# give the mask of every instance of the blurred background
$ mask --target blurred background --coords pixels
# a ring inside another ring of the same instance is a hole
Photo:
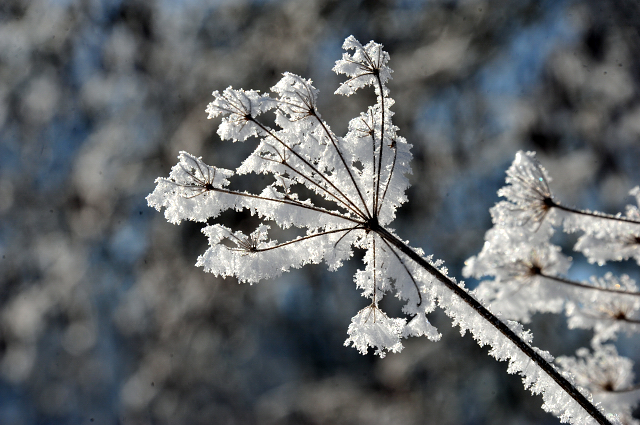
[[[558,424],[558,420],[540,410],[541,399],[525,392],[518,377],[506,375],[506,364],[496,362],[468,336],[462,337],[438,311],[431,318],[443,334],[441,342],[407,339],[404,352],[380,359],[343,346],[351,316],[365,305],[352,282],[358,259],[332,273],[317,265],[251,286],[211,277],[193,264],[208,244],[196,223],[170,224],[144,201],[158,176],[166,176],[183,149],[216,166],[235,168],[254,145],[221,142],[204,111],[213,91],[231,86],[267,91],[286,70],[311,78],[320,90],[320,112],[337,134],[344,134],[348,121],[374,99],[369,93],[345,99],[332,95],[341,80],[330,71],[350,33],[364,43],[372,39],[385,45],[395,72],[390,87],[400,133],[414,146],[412,188],[395,224],[399,234],[445,262],[453,276],[459,276],[464,260],[480,251],[504,172],[519,149],[534,150],[553,178],[552,189],[567,204],[610,212],[620,212],[631,201],[626,193],[640,182],[640,7],[635,0],[453,0],[305,1],[247,0],[1,0],[0,13],[0,424]],[[557,355],[569,355],[590,340],[587,332],[567,331],[564,318],[539,314],[531,324],[537,345]],[[640,344],[632,338],[619,341],[619,352],[640,362]],[[602,275],[576,256],[575,276]],[[240,224],[246,215],[222,218]],[[569,249],[576,238],[558,241]],[[638,280],[637,266],[625,270]]]

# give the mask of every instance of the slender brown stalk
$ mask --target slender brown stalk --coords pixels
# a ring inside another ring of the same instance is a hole
[[[305,236],[275,245],[264,248],[255,248],[251,249],[251,252],[262,252],[277,249],[282,247],[300,242],[322,236],[335,233],[343,232],[347,233],[359,228],[363,228],[360,226],[354,226],[354,227],[335,229],[321,232]]]
[[[640,390],[640,384],[638,384],[625,388],[612,390],[611,393],[624,393],[631,392],[635,391]]]
[[[273,202],[296,206],[302,208],[337,217],[354,223],[361,224],[363,223],[361,221],[339,213],[311,205],[308,205],[294,200],[286,199],[270,198],[258,195],[251,194],[249,193],[236,191],[219,188],[212,188],[208,190],[222,193],[256,199]],[[169,183],[174,183],[168,180],[167,180]]]
[[[623,295],[636,296],[640,296],[640,292],[629,291],[611,288],[599,287],[591,285],[565,278],[557,276],[546,274],[541,271],[538,274],[540,277],[564,284],[584,289],[595,290],[603,292],[613,293]]]
[[[332,144],[351,180],[365,209],[366,215],[368,218],[372,216],[371,215],[368,209],[367,204],[355,179],[352,173],[350,168],[347,164],[344,157],[337,144],[333,135],[322,121],[315,112],[314,109],[313,115],[322,127],[324,132],[331,141]]]
[[[384,96],[383,87],[378,71],[375,74],[380,92],[381,117],[380,128],[381,126],[380,145],[380,149],[378,159],[376,187],[374,198],[374,206],[373,208],[376,214],[379,212],[378,206],[379,204],[379,196],[381,173],[383,151],[384,141],[384,129],[385,119]]]
[[[582,215],[595,218],[615,221],[632,224],[636,224],[640,225],[640,221],[625,217],[620,216],[601,213],[596,213],[588,211],[581,210],[569,207],[567,207],[552,200],[551,201],[551,207],[573,214]]]

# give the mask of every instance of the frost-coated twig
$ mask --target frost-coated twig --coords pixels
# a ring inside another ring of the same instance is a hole
[[[640,220],[622,216],[620,215],[614,215],[597,212],[587,211],[565,206],[551,199],[550,204],[550,208],[556,208],[567,213],[574,214],[596,219],[604,220],[608,220],[616,222],[631,224],[640,226]]]
[[[632,291],[627,291],[623,289],[616,288],[600,287],[583,283],[570,279],[562,277],[544,273],[545,272],[539,272],[538,275],[543,278],[563,284],[587,290],[606,292],[613,294],[620,295],[640,297],[640,292]]]
[[[552,365],[533,349],[530,345],[525,342],[509,327],[479,302],[474,297],[451,280],[400,240],[385,230],[381,228],[376,230],[383,238],[426,270],[473,309],[488,322],[497,329],[545,372],[593,418],[600,424],[612,424],[599,409],[590,401]]]

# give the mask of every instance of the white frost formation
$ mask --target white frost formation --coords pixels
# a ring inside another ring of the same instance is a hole
[[[182,151],[168,178],[157,178],[155,190],[147,198],[149,205],[163,211],[168,221],[177,224],[186,219],[207,224],[202,230],[209,240],[209,249],[198,258],[197,265],[220,277],[232,276],[243,282],[255,283],[309,263],[325,262],[332,271],[353,255],[353,248],[365,249],[364,268],[355,274],[355,284],[369,303],[353,317],[345,343],[366,354],[371,347],[380,357],[402,350],[402,338],[421,335],[435,341],[441,337],[426,317],[439,304],[464,333],[469,330],[480,345],[491,345],[490,355],[509,362],[508,372],[521,374],[526,388],[543,395],[544,408],[566,421],[577,424],[596,423],[590,414],[551,375],[562,378],[550,364],[552,356],[531,346],[532,337],[516,322],[502,322],[475,300],[478,294],[496,304],[500,294],[510,290],[492,288],[474,295],[448,275],[444,266],[398,238],[390,227],[398,207],[407,200],[405,193],[409,185],[406,175],[410,173],[411,147],[392,123],[391,99],[386,84],[390,79],[389,56],[378,43],[361,44],[353,37],[346,38],[343,47],[346,51],[333,70],[348,77],[335,93],[350,96],[363,87],[373,86],[377,102],[351,121],[344,137],[335,135],[317,110],[317,91],[310,80],[288,73],[272,88],[273,96],[256,91],[229,88],[213,92],[214,100],[206,107],[209,118],[223,117],[217,134],[232,141],[259,140],[255,149],[235,171],[206,165],[202,159]],[[566,270],[567,261],[556,248],[548,244],[548,237],[556,218],[545,172],[529,154],[521,153],[509,173],[509,186],[502,191],[510,201],[494,208],[494,219],[538,229],[532,243],[524,233],[503,229],[495,230],[484,251],[468,267],[475,274],[491,274],[498,262],[506,268],[495,281],[499,283],[523,272],[532,285],[544,287],[534,269],[560,273]],[[264,221],[250,235],[210,221],[226,210],[246,210]],[[258,194],[230,188],[233,175],[253,173],[273,176],[273,180]],[[380,309],[379,302],[389,292],[404,302],[404,317],[392,318]],[[298,236],[285,242],[272,239],[270,232],[272,226],[301,229]],[[275,129],[261,121],[261,115],[269,110],[275,112]],[[590,231],[590,237],[603,241],[606,235]],[[556,300],[547,308],[560,309],[564,303]],[[526,321],[529,310],[517,307]],[[585,251],[592,250],[593,243],[586,243]],[[595,261],[600,261],[602,254],[594,254]]]

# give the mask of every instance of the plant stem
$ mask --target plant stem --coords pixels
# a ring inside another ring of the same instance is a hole
[[[594,218],[609,220],[625,223],[634,224],[640,224],[640,221],[635,220],[627,217],[607,214],[596,212],[587,211],[569,207],[563,205],[551,200],[552,205],[550,206],[558,209],[572,214],[581,215]]]
[[[640,292],[630,291],[619,289],[603,287],[599,287],[592,285],[585,284],[581,282],[576,281],[558,276],[550,275],[540,271],[539,276],[547,279],[568,285],[584,289],[593,290],[604,292],[613,293],[621,295],[640,296]]]
[[[612,425],[600,410],[595,406],[549,363],[530,346],[511,330],[508,326],[481,304],[471,295],[446,276],[398,238],[377,224],[370,227],[375,232],[431,274],[498,330],[544,371],[548,375],[568,394],[593,418],[601,425]]]

